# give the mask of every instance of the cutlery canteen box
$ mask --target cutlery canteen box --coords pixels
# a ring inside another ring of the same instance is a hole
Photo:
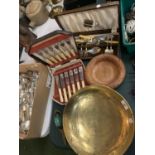
[[[86,85],[85,81],[85,77],[84,73],[85,67],[81,59],[79,59],[79,54],[72,33],[65,31],[57,30],[42,37],[36,40],[31,46],[29,53],[31,56],[39,60],[47,65],[50,71],[53,80],[52,85],[53,91],[53,95],[52,99],[57,102],[57,103],[62,105],[66,105],[70,97],[77,91],[82,88]]]
[[[79,54],[80,58],[83,59],[90,59],[96,55],[103,53],[104,53],[107,48],[111,49],[112,47],[114,55],[115,53],[116,55],[119,49],[120,40],[119,29],[119,1],[114,1],[112,2],[107,2],[103,4],[98,7],[97,5],[93,5],[67,11],[65,11],[55,17],[56,20],[58,24],[64,31],[68,31],[73,33]]]

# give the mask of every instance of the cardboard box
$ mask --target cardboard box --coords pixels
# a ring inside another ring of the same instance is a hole
[[[27,134],[27,135],[20,133],[19,134],[19,138],[22,139],[38,138],[41,137],[41,133],[43,124],[46,107],[50,89],[49,87],[51,82],[49,76],[48,68],[44,65],[39,63],[36,63],[32,64],[20,64],[19,67],[19,72],[22,73],[26,72],[29,70],[34,71],[38,71],[39,73],[39,77],[37,83],[37,87],[35,91],[32,114],[31,116],[30,123],[30,128]]]

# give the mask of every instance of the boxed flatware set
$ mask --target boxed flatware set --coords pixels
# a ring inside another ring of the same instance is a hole
[[[77,50],[74,40],[73,35],[70,33],[59,30],[51,33],[41,38],[40,38],[33,43],[29,52],[29,54],[36,58],[40,59],[41,61],[49,66],[49,70],[51,71],[51,76],[53,77],[53,81],[52,85],[54,93],[53,98],[53,100],[60,104],[65,105],[68,101],[71,96],[86,85],[85,79],[85,75],[84,73],[85,67],[81,59],[77,59],[79,58],[79,53]]]
[[[106,3],[101,5],[99,8],[94,5],[66,11],[56,16],[55,18],[60,27],[65,31],[68,31],[73,33],[79,54],[80,58],[84,60],[85,59],[90,59],[95,56],[97,55],[105,52],[105,50],[109,52],[109,53],[113,53],[117,54],[117,53],[119,49],[119,42],[120,38],[119,31],[119,3],[120,2],[116,1],[114,2]]]

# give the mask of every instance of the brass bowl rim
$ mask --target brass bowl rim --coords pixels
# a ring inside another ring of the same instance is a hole
[[[118,95],[124,100],[125,100],[127,104],[131,115],[133,120],[133,122],[131,126],[131,131],[132,131],[129,141],[127,143],[127,147],[124,147],[121,152],[116,151],[119,149],[117,149],[115,150],[117,154],[118,155],[122,155],[127,151],[131,144],[133,140],[135,133],[135,118],[132,110],[131,107],[127,101],[120,93],[108,86],[103,85],[105,86],[90,85],[91,86],[87,86],[81,89],[75,94],[70,98],[70,100],[76,96],[80,93],[84,91],[85,90],[94,89],[92,88],[98,89],[102,89],[104,87],[114,92]],[[63,115],[63,128],[64,130],[65,123],[64,118],[65,112],[67,108],[69,105],[68,103],[64,108]],[[68,142],[71,148],[73,147],[71,146],[70,143],[67,138],[66,139]],[[65,135],[65,130],[64,133]],[[83,154],[78,154],[81,155]],[[110,155],[112,154],[107,154]],[[77,151],[76,153],[78,153]]]

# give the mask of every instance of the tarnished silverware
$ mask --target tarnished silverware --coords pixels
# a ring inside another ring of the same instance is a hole
[[[30,127],[30,122],[32,114],[32,110],[33,106],[35,92],[37,84],[37,81],[39,77],[39,73],[36,71],[32,71],[28,70],[28,71],[24,73],[20,73],[19,78],[19,100],[20,104],[19,111],[19,129],[21,133],[27,133]]]

